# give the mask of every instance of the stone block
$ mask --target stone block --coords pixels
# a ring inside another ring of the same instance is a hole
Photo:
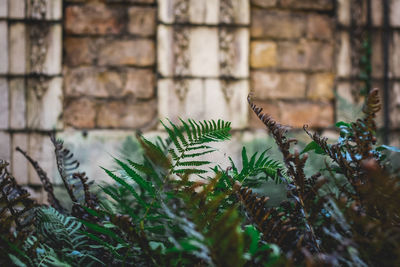
[[[328,43],[313,41],[308,41],[302,40],[299,42],[282,42],[278,43],[278,66],[283,69],[294,70],[303,70],[308,69],[318,71],[316,70],[320,70],[331,71],[333,64],[333,51],[334,49],[332,44]]]
[[[28,72],[38,74],[56,75],[61,74],[61,70],[62,66],[61,62],[62,60],[62,28],[60,24],[51,25],[31,25],[29,28],[30,41],[29,44],[29,49]]]
[[[26,51],[26,27],[24,23],[11,23],[9,29],[10,33],[9,38],[10,38],[9,49],[9,61],[10,67],[9,65],[9,70],[11,74],[25,74],[27,68],[26,65],[27,58]]]
[[[11,158],[11,138],[9,133],[2,131],[0,131],[0,159],[10,162]]]
[[[373,78],[381,78],[383,77],[384,67],[382,51],[382,33],[380,32],[375,32],[372,36],[372,47],[371,62],[372,70],[371,74]]]
[[[107,5],[102,3],[89,3],[84,5],[75,5],[67,6],[65,10],[65,29],[67,33],[78,34],[117,34],[121,33],[124,27],[126,9]]]
[[[251,24],[251,37],[260,38],[277,38],[288,39],[299,38],[305,35],[306,30],[306,26],[307,20],[305,14],[293,14],[289,12],[269,10],[265,9],[252,9]]]
[[[312,39],[331,40],[333,36],[333,30],[335,26],[333,18],[329,16],[325,15],[322,15],[312,14],[308,16],[307,21],[307,37]]]
[[[60,20],[62,17],[62,0],[45,0],[44,2],[36,1],[27,1],[27,11],[28,17],[33,19],[40,20]]]
[[[58,180],[56,178],[58,175],[57,171],[57,167],[54,152],[54,147],[48,135],[44,134],[33,133],[28,136],[28,154],[35,160],[39,163],[41,167],[46,173],[51,182]],[[43,185],[39,178],[34,168],[29,164],[28,166],[28,170],[29,184],[34,185]]]
[[[8,0],[0,0],[0,18],[6,18],[8,14]]]
[[[383,21],[382,14],[383,16],[383,5],[382,0],[371,0],[372,20],[372,25],[375,26],[381,26]]]
[[[390,117],[390,128],[395,129],[399,129],[400,127],[400,83],[398,82],[397,82],[393,84],[391,92],[390,100],[390,107],[389,105],[390,113],[389,111]]]
[[[352,64],[351,63],[351,47],[349,33],[345,32],[341,32],[338,38],[339,38],[338,43],[338,47],[336,67],[336,72],[339,77],[350,77]]]
[[[276,6],[278,1],[276,0],[251,0],[251,5],[254,6],[264,8],[274,7]]]
[[[63,41],[63,46],[65,55],[63,60],[65,65],[71,67],[82,65],[94,65],[98,55],[97,53],[100,46],[99,42],[104,41],[97,38],[93,38],[79,37],[78,38],[72,37],[65,37]]]
[[[135,98],[144,99],[149,99],[154,96],[155,82],[155,76],[152,70],[148,69],[131,69],[133,70],[128,70],[126,83],[124,87],[124,91],[123,95],[127,95],[132,94]]]
[[[47,80],[34,79],[33,78],[28,80],[27,93],[27,127],[31,129],[48,130],[61,129],[63,125],[61,119],[63,107],[62,78],[54,78]]]
[[[391,62],[389,63],[390,69],[390,75],[393,77],[399,78],[400,76],[400,32],[394,30],[390,46],[390,60]]]
[[[352,89],[352,85],[347,82],[341,82],[337,84],[336,93],[336,120],[339,121],[350,122],[354,121],[362,116],[362,108],[364,101],[364,97],[356,97],[356,96]]]
[[[276,66],[277,62],[277,46],[276,42],[270,41],[252,41],[251,43],[250,54],[250,64],[251,68],[257,68],[272,67]]]
[[[66,96],[71,97],[78,97],[85,96],[107,98],[120,98],[132,95],[137,98],[149,98],[153,96],[155,84],[155,79],[153,71],[150,69],[136,69],[132,68],[117,70],[109,70],[104,68],[80,67],[81,68],[68,69],[65,73],[64,87]]]
[[[293,99],[304,98],[306,93],[306,76],[304,73],[296,72],[288,72],[282,73],[276,72],[254,71],[251,74],[251,86],[254,90],[256,100],[257,99],[263,100],[272,99]]]
[[[25,78],[18,78],[9,80],[10,100],[10,128],[15,129],[24,129],[26,126],[26,101]]]
[[[248,81],[243,80],[234,82],[228,82],[215,79],[188,79],[182,80],[160,79],[158,82],[158,107],[160,120],[167,118],[174,122],[178,122],[178,118],[186,119],[191,118],[195,120],[222,119],[232,121],[232,128],[244,128],[247,124],[247,105],[246,98],[249,91]]]
[[[128,9],[129,20],[128,27],[128,33],[144,36],[155,36],[156,20],[156,9],[152,7],[132,7]]]
[[[267,102],[256,102],[260,107],[264,108],[264,112],[271,115],[275,120],[284,125],[287,125],[296,128],[301,128],[305,124],[306,124],[313,128],[323,128],[332,126],[334,121],[334,113],[332,105],[329,103],[301,102],[286,102],[282,101],[276,102]],[[262,123],[258,122],[260,120],[253,113],[251,117],[252,122],[251,125],[258,128],[266,128]]]
[[[237,129],[242,129],[246,127],[248,122],[248,109],[247,96],[249,92],[249,82],[245,80],[230,82],[214,79],[207,79],[203,82],[205,103],[204,110],[204,119],[208,120],[212,119],[216,120],[221,119],[232,122],[232,128]]]
[[[110,41],[100,48],[98,57],[98,61],[99,65],[104,66],[119,66],[123,65],[136,66],[152,66],[155,62],[155,45],[153,40],[143,39],[137,39],[133,40],[118,40]]]
[[[0,78],[0,125],[0,129],[8,129],[9,127],[9,89],[7,79],[3,78]]]
[[[333,99],[334,97],[334,74],[332,73],[317,73],[315,74],[311,74],[309,80],[308,85],[309,87],[307,91],[307,98],[311,99],[312,100],[319,100],[328,101]]]
[[[96,126],[99,128],[113,128],[134,129],[138,129],[151,126],[152,122],[156,119],[157,113],[157,107],[156,102],[152,100],[144,102],[134,102],[129,99],[124,100],[115,100],[102,103],[99,107],[98,113],[96,119]]]
[[[337,7],[337,12],[338,22],[343,25],[345,26],[349,26],[351,22],[351,1],[347,0],[338,0]]]
[[[279,4],[283,7],[295,9],[320,10],[333,10],[334,8],[334,1],[332,0],[300,0],[302,1],[294,0],[281,0]]]
[[[27,151],[29,147],[28,142],[28,135],[24,133],[14,133],[12,136],[12,160],[11,164],[12,168],[12,172],[17,181],[20,185],[25,185],[29,183],[28,174],[28,163],[27,159],[19,152],[15,150],[17,146],[21,148],[22,150]]]
[[[249,24],[249,0],[243,0],[228,1],[224,0],[219,1],[209,0],[202,1],[192,0],[184,1],[178,0],[167,0],[159,2],[159,11],[158,15],[161,22],[170,24],[173,23],[182,23],[216,25],[219,23],[236,24]]]
[[[190,31],[188,53],[190,59],[189,64],[189,73],[197,77],[214,77],[219,75],[219,50],[218,29],[214,28],[198,27],[200,28],[192,28]]]
[[[8,8],[9,17],[15,19],[22,19],[25,17],[26,11],[26,5],[25,0],[11,0],[13,1],[9,1]],[[6,1],[8,0],[4,0]]]
[[[232,29],[228,28],[192,27],[174,27],[160,25],[158,28],[158,43],[157,47],[158,65],[158,69],[161,75],[165,77],[179,76],[212,77],[217,77],[221,75],[231,76],[240,78],[248,76],[248,30],[244,28],[240,28]]]
[[[4,74],[8,73],[9,67],[9,52],[8,47],[9,49],[8,38],[8,26],[6,21],[0,21],[0,70],[0,74]]]
[[[92,130],[85,132],[69,129],[56,134],[58,135],[56,136],[64,141],[64,146],[74,153],[74,158],[80,162],[79,170],[85,171],[86,175],[97,184],[104,182],[111,183],[115,182],[108,176],[100,166],[109,169],[115,168],[115,163],[110,155],[120,158],[125,159],[127,156],[122,157],[121,151],[128,146],[134,147],[137,145],[134,132],[130,130]],[[136,150],[129,150],[129,159],[133,161],[141,160],[141,153]],[[145,136],[151,140],[154,140],[154,133],[145,132]]]
[[[390,6],[389,10],[390,14],[390,22],[391,26],[398,27],[400,26],[400,0],[391,0],[390,2]]]
[[[71,99],[67,98],[65,102],[65,107],[63,115],[64,122],[65,126],[67,126],[82,129],[86,128],[89,129],[95,127],[96,111],[96,101],[81,97],[79,98],[73,98]]]

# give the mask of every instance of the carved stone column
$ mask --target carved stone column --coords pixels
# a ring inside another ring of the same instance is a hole
[[[159,3],[158,47],[157,45],[159,78],[158,82],[158,105],[160,118],[169,118],[173,121],[177,121],[177,117],[199,119],[223,119],[232,121],[234,128],[246,128],[248,115],[246,97],[249,91],[248,85],[249,71],[248,57],[249,45],[249,0],[198,1],[192,0],[164,0]]]

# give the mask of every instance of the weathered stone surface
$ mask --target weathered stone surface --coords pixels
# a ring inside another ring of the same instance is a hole
[[[25,0],[11,0],[13,1],[9,1],[8,9],[9,17],[12,18],[21,19],[25,17],[26,7],[26,5]],[[4,0],[6,1],[8,0]]]
[[[216,120],[221,119],[232,122],[232,128],[239,129],[245,128],[247,126],[248,116],[248,106],[246,98],[249,92],[249,84],[247,80],[242,80],[234,82],[226,82],[214,79],[206,79],[203,85],[205,103],[204,110],[205,110],[204,119],[212,119]]]
[[[260,100],[275,99],[285,99],[304,98],[306,91],[306,76],[304,73],[294,72],[288,72],[283,73],[275,72],[253,71],[251,74],[251,88],[253,88],[255,92],[255,98]]]
[[[26,102],[25,95],[26,97],[25,82],[25,78],[19,78],[17,79],[13,79],[9,80],[10,100],[10,127],[13,129],[24,129],[26,126]]]
[[[25,185],[29,183],[28,174],[28,162],[24,156],[19,152],[15,150],[17,146],[21,148],[22,150],[27,151],[28,151],[29,146],[28,145],[28,135],[24,133],[14,133],[12,136],[12,148],[11,146],[12,152],[12,172],[18,183],[22,185]]]
[[[129,33],[144,36],[151,36],[155,35],[156,21],[156,9],[152,7],[132,7],[128,9],[129,18],[128,29]]]
[[[8,13],[8,0],[0,0],[0,18],[4,18],[7,17]]]
[[[308,16],[307,23],[307,37],[313,39],[331,40],[333,36],[333,29],[335,26],[333,18],[325,15],[320,15],[312,14]]]
[[[252,19],[251,30],[251,37],[261,38],[299,38],[305,35],[306,28],[306,19],[305,15],[301,14],[297,14],[295,15],[289,12],[284,12],[267,10],[259,9],[252,9],[251,14],[252,12],[251,21]]]
[[[65,53],[64,60],[64,64],[68,66],[89,65],[93,64],[97,57],[97,50],[99,46],[98,43],[98,39],[84,37],[82,38],[69,37],[65,37],[63,41],[63,45]]]
[[[9,68],[8,64],[9,60],[8,43],[8,26],[6,21],[0,21],[0,69],[0,74],[4,74],[7,73]]]
[[[159,116],[161,119],[168,118],[174,122],[178,122],[178,118],[191,118],[196,120],[213,119],[222,119],[232,121],[232,128],[244,128],[247,124],[247,106],[246,97],[249,91],[248,82],[244,80],[235,82],[226,82],[215,79],[190,79],[184,80],[160,79],[158,82],[158,102]]]
[[[390,9],[389,7],[390,13],[390,22],[392,26],[396,27],[400,26],[400,0],[391,0],[390,3]]]
[[[251,5],[254,6],[265,8],[272,7],[276,6],[278,1],[276,0],[251,0]]]
[[[351,22],[351,6],[350,8],[351,1],[347,0],[338,0],[337,14],[338,20],[339,23],[346,26],[349,26]]]
[[[219,60],[218,53],[219,49],[218,42],[218,29],[214,28],[199,27],[197,28],[192,28],[190,32],[189,41],[189,55],[190,61],[189,68],[192,75],[199,77],[214,77],[219,75]]]
[[[25,24],[21,23],[14,23],[16,24],[11,24],[9,30],[10,30],[9,57],[9,70],[11,74],[24,74],[26,71],[26,28]]]
[[[334,89],[334,74],[332,73],[316,73],[318,74],[314,74],[310,75],[309,83],[309,87],[307,93],[307,98],[311,99],[312,100],[332,100],[334,97],[333,91]]]
[[[390,57],[391,61],[389,65],[390,67],[390,72],[392,76],[396,77],[400,77],[400,34],[398,31],[394,31],[396,32],[393,32],[393,35],[390,49],[391,53]]]
[[[294,0],[281,0],[280,3],[282,7],[286,7],[296,9],[303,9],[324,10],[332,10],[334,7],[334,1],[332,0],[300,0],[302,1]]]
[[[115,101],[111,101],[104,103],[100,105],[96,120],[97,127],[102,128],[114,128],[137,129],[142,128],[148,126],[156,118],[157,112],[157,106],[155,101],[138,102],[136,103],[128,100]]]
[[[400,82],[399,84],[398,82],[393,84],[391,92],[390,111],[390,127],[393,129],[399,129],[400,127]]]
[[[311,127],[316,128],[320,128],[332,126],[334,117],[333,106],[329,103],[301,102],[295,102],[297,103],[280,101],[278,102],[256,102],[259,106],[264,108],[265,113],[269,114],[280,123],[284,125],[288,125],[297,128],[301,128],[304,124],[308,124]],[[260,128],[260,126],[264,127],[266,126],[256,121],[260,119],[252,113],[251,118],[252,123],[250,124],[254,127]]]
[[[155,62],[155,49],[153,40],[141,39],[136,39],[134,40],[117,40],[108,42],[100,48],[98,57],[98,61],[99,65],[106,66],[119,66],[123,65],[144,66],[152,66]]]
[[[50,27],[49,34],[46,41],[47,41],[48,45],[46,53],[45,58],[43,69],[44,74],[53,75],[61,74],[62,66],[62,26],[59,24],[56,25]]]
[[[60,20],[62,17],[62,0],[46,0],[44,4],[45,4],[45,12],[44,12],[39,8],[37,8],[37,3],[33,1],[27,1],[27,13],[29,18],[43,20],[41,19],[52,20]]]
[[[47,175],[51,181],[56,181],[55,177],[57,172],[56,168],[56,161],[54,155],[54,147],[48,135],[44,134],[33,133],[29,135],[28,144],[29,148],[28,149],[28,154],[34,159],[39,162],[41,167],[47,174]],[[28,165],[28,170],[29,184],[38,185],[42,185],[42,184],[34,168],[30,165]]]
[[[199,1],[195,0],[183,1],[166,0],[164,1],[159,1],[159,21],[166,23],[172,23],[176,22],[183,23],[216,25],[220,22],[224,23],[245,24],[249,23],[249,0],[237,0],[228,2],[224,0],[217,1],[213,0]]]
[[[379,0],[371,0],[372,20],[373,27],[374,26],[381,26],[383,21],[382,17],[383,13],[383,1]]]
[[[137,98],[149,98],[153,96],[155,84],[155,79],[153,71],[150,69],[136,69],[132,68],[119,70],[115,71],[102,68],[84,67],[72,69],[66,71],[64,83],[65,93],[68,96],[78,97],[83,96],[99,97],[104,98],[111,97],[113,98],[124,97],[130,94]]]
[[[142,154],[137,150],[129,149],[130,146],[134,148],[139,146],[135,138],[135,133],[131,130],[92,130],[84,132],[71,129],[69,129],[57,134],[57,138],[61,138],[64,142],[65,146],[73,152],[75,157],[80,163],[80,170],[84,170],[90,180],[95,180],[96,184],[100,183],[103,181],[110,183],[114,182],[99,166],[109,169],[116,167],[110,155],[121,158],[121,150],[123,148],[129,151],[129,158],[133,161],[137,161],[142,159]],[[156,133],[152,132],[147,132],[143,134],[150,140],[154,140],[155,136],[157,135],[163,136],[161,132]]]
[[[328,71],[332,70],[333,62],[333,46],[332,44],[314,41],[308,41],[302,40],[298,43],[292,42],[282,42],[278,43],[278,66],[283,69],[296,70],[323,70]]]
[[[336,94],[336,120],[339,121],[351,122],[356,120],[356,119],[361,117],[362,113],[361,112],[363,104],[364,98],[360,97],[359,99],[355,99],[352,91],[352,87],[350,83],[346,82],[342,82],[337,85]]]
[[[349,33],[345,32],[341,32],[339,36],[338,47],[337,57],[336,68],[336,72],[339,77],[349,77],[351,74],[351,49]]]
[[[95,128],[96,110],[96,101],[81,97],[77,99],[66,99],[65,103],[65,107],[63,115],[64,122],[66,126],[74,127],[79,129],[88,128]]]
[[[371,62],[372,70],[371,74],[373,78],[382,78],[383,76],[384,68],[382,50],[382,36],[381,32],[377,32],[372,35],[372,45]]]
[[[100,3],[90,3],[83,5],[77,5],[67,6],[65,10],[65,28],[67,33],[80,34],[117,34],[122,32],[124,25],[125,16],[124,15],[125,10],[121,8],[111,6]]]
[[[274,67],[277,63],[277,45],[275,42],[269,41],[252,41],[251,43],[250,54],[250,66],[253,68]]]
[[[4,78],[0,78],[0,129],[7,129],[9,126],[9,90],[8,86],[7,79]]]
[[[142,69],[138,69],[134,70],[129,70],[127,73],[127,79],[126,84],[124,88],[124,95],[132,94],[135,97],[141,99],[148,99],[154,97],[155,80],[155,76],[152,70]]]
[[[198,77],[217,77],[221,75],[226,75],[241,78],[248,77],[248,55],[249,51],[248,40],[248,29],[239,27],[234,29],[220,27],[220,29],[207,27],[184,27],[176,28],[160,25],[158,28],[158,46],[157,44],[158,68],[159,72],[165,77],[188,75]]]
[[[10,162],[11,156],[11,141],[10,134],[3,131],[0,131],[0,159]]]
[[[27,99],[27,124],[28,128],[33,129],[48,130],[61,129],[63,125],[61,119],[63,107],[62,78],[53,78],[43,82],[39,80],[31,79],[28,80]]]

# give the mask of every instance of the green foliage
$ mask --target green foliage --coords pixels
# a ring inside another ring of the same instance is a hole
[[[141,157],[124,152],[124,158],[114,158],[114,168],[103,170],[116,183],[102,185],[95,195],[84,173],[76,172],[79,163],[73,160],[72,154],[62,146],[62,142],[52,137],[59,171],[72,202],[71,210],[58,201],[47,176],[36,162],[23,152],[35,168],[49,193],[49,206],[36,207],[7,171],[5,162],[0,162],[0,228],[1,240],[0,247],[5,254],[0,263],[21,266],[272,266],[393,266],[400,264],[400,229],[399,225],[400,189],[398,173],[391,174],[387,167],[384,150],[397,152],[398,148],[376,144],[374,117],[379,108],[376,91],[372,91],[363,110],[365,117],[353,123],[340,122],[336,126],[341,130],[337,143],[328,144],[327,139],[311,133],[304,127],[312,140],[300,153],[291,146],[298,141],[287,136],[288,128],[275,121],[249,100],[251,108],[268,129],[282,155],[282,163],[272,158],[269,149],[249,154],[243,147],[239,164],[230,159],[231,166],[225,170],[210,159],[215,149],[212,144],[230,139],[230,123],[221,120],[196,122],[192,120],[180,120],[180,126],[170,122],[162,123],[169,137],[152,141],[138,135],[135,147],[143,152]],[[262,190],[270,181],[285,184],[287,198],[278,205],[268,206],[269,197]],[[319,173],[310,175],[304,171],[310,153],[323,157],[327,164],[318,168],[325,170],[325,178]]]

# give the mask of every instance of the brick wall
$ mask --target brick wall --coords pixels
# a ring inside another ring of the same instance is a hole
[[[66,127],[73,127],[77,129],[105,128],[134,129],[150,127],[154,124],[157,109],[155,99],[155,57],[156,9],[154,0],[122,1],[71,1],[65,0],[64,38],[63,42],[64,52],[64,120]]]
[[[335,72],[334,68],[335,46],[334,38],[335,32],[335,24],[334,1],[324,0],[312,0],[300,1],[284,0],[280,1],[252,0],[251,5],[251,23],[250,54],[251,84],[257,104],[265,108],[265,110],[282,123],[301,128],[303,124],[309,124],[314,127],[328,127],[332,125],[334,120],[333,92]],[[250,121],[250,125],[257,128],[264,127],[252,113]]]

